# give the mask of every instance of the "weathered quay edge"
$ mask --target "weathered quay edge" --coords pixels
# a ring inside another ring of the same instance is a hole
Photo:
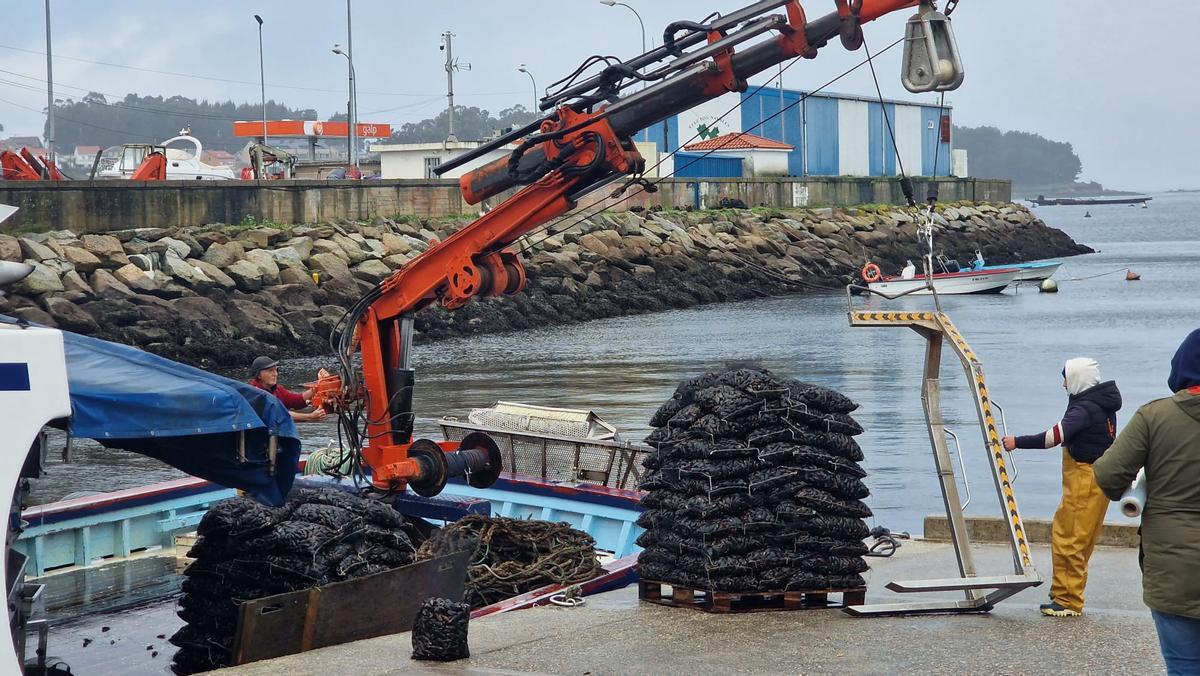
[[[854,618],[832,609],[726,614],[711,614],[638,602],[636,586],[588,597],[585,605],[569,609],[550,605],[473,620],[469,628],[470,659],[441,665],[411,660],[412,633],[399,633],[215,671],[226,676],[319,676],[332,673],[372,674],[433,673],[512,674],[516,673],[622,675],[694,673],[713,674],[1141,674],[1164,673],[1153,621],[1142,602],[1136,549],[1099,547],[1091,557],[1085,617],[1065,620],[1043,617],[1036,606],[1045,601],[1049,582],[1015,595],[988,613],[951,616]],[[961,591],[898,595],[884,586],[891,581],[955,576],[958,570],[950,543],[905,542],[893,557],[869,560],[867,603],[963,599]],[[1011,549],[1003,545],[980,545],[972,549],[982,575],[1011,572]],[[1031,547],[1035,565],[1047,578],[1052,565],[1049,546]]]
[[[27,261],[36,271],[0,301],[0,313],[128,344],[201,367],[238,366],[259,353],[293,356],[327,354],[327,338],[346,308],[367,289],[464,224],[464,220],[377,217],[372,221],[269,227],[211,225],[174,228],[138,228],[80,235],[68,230],[0,237],[0,259]],[[890,205],[852,208],[607,212],[582,220],[568,215],[555,224],[565,232],[533,234],[523,253],[530,281],[524,294],[474,303],[453,313],[436,309],[418,314],[419,340],[521,329],[824,288],[841,288],[870,260],[893,272],[921,254],[913,212]],[[1017,204],[956,202],[939,206],[934,218],[937,248],[964,261],[980,249],[992,263],[1016,262],[1092,252]]]

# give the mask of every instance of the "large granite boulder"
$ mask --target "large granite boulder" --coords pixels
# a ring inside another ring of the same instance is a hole
[[[280,239],[285,235],[283,231],[268,228],[255,228],[242,231],[236,238],[246,243],[248,249],[251,248],[264,249],[269,248],[272,243]]]
[[[302,268],[285,267],[280,270],[280,281],[281,285],[298,285],[315,288],[317,283],[312,280],[312,273],[306,269]]]
[[[246,252],[246,260],[258,267],[262,273],[262,284],[265,286],[271,286],[279,283],[279,267],[272,255],[271,251],[262,249],[254,249]]]
[[[101,260],[91,252],[83,248],[72,246],[62,246],[62,252],[63,258],[73,266],[74,270],[84,274],[89,274],[100,268],[102,264]]]
[[[372,283],[377,283],[390,276],[393,270],[382,261],[371,259],[358,264],[352,270],[352,274],[356,277]]]
[[[101,269],[94,272],[91,277],[90,284],[97,296],[102,299],[117,300],[128,299],[134,295],[134,291],[118,279],[109,270]]]
[[[345,261],[333,253],[314,253],[309,260],[309,268],[318,273],[322,283],[327,279],[343,281],[352,280],[352,275]]]
[[[235,246],[232,242],[226,243],[216,242],[212,242],[201,257],[201,260],[222,269],[226,269],[231,265],[242,258],[244,254],[241,250],[240,246]]]
[[[83,248],[93,254],[101,261],[102,267],[112,270],[127,265],[129,261],[119,239],[115,236],[103,234],[86,234],[81,237]]]
[[[304,262],[305,256],[297,249],[291,246],[285,246],[277,249],[269,250],[268,253],[272,258],[277,266],[277,269],[290,268],[297,268],[303,270],[307,269]]]
[[[20,261],[24,260],[19,240],[15,237],[8,235],[0,234],[0,260],[15,261]]]
[[[235,328],[243,335],[254,337],[270,345],[285,345],[293,342],[296,337],[292,328],[278,313],[253,301],[242,299],[234,299],[228,307],[228,315]]]
[[[92,288],[79,272],[72,270],[63,275],[61,279],[65,291],[82,293],[86,297],[90,299],[96,295]]]
[[[218,267],[200,259],[189,259],[185,261],[191,265],[219,287],[227,291],[232,290],[237,286],[235,281],[222,270]]]
[[[45,308],[59,327],[66,330],[90,335],[99,332],[100,325],[93,317],[74,303],[64,298],[56,297],[49,297],[45,299]]]
[[[225,272],[235,283],[238,289],[247,293],[252,293],[262,289],[264,282],[262,269],[257,265],[247,260],[239,260],[225,268]]]
[[[331,254],[341,259],[348,264],[351,260],[350,257],[342,247],[330,240],[317,240],[312,243],[311,255],[324,254]]]
[[[16,292],[23,295],[34,296],[50,293],[61,292],[65,290],[59,274],[52,266],[28,258],[25,262],[33,266],[34,270],[14,287]]]

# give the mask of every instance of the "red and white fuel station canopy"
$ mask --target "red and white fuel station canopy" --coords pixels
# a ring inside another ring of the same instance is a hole
[[[269,120],[265,123],[267,135],[271,137],[346,137],[349,131],[347,121]],[[356,136],[360,138],[388,138],[391,134],[390,124],[359,123],[356,129]],[[260,121],[237,121],[233,123],[235,137],[262,137],[264,124]]]

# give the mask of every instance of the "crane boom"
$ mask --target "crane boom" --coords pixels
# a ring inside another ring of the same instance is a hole
[[[838,35],[849,49],[861,45],[861,24],[897,10],[918,5],[917,0],[834,0],[837,10],[809,23],[799,0],[763,0],[710,23],[675,22],[665,32],[663,46],[550,96],[541,106],[555,109],[537,124],[519,131],[527,135],[511,155],[463,175],[459,182],[465,199],[473,204],[521,185],[527,186],[486,214],[404,265],[351,307],[339,345],[340,373],[318,382],[315,403],[328,405],[342,413],[357,406],[365,410],[365,435],[351,434],[351,445],[359,448],[377,489],[401,489],[407,484],[420,494],[436,494],[449,476],[466,475],[474,485],[488,485],[500,472],[500,455],[491,439],[479,433],[459,444],[413,440],[412,390],[414,375],[410,360],[414,313],[435,302],[453,310],[478,297],[518,293],[525,285],[525,272],[518,256],[506,248],[527,232],[569,212],[583,194],[624,174],[639,178],[646,166],[630,137],[639,130],[729,92],[746,91],[747,79],[791,58],[816,56],[816,50]],[[450,168],[518,138],[511,134],[441,167]],[[638,81],[654,81],[652,85],[620,99],[619,90]],[[361,378],[350,357],[361,348]],[[773,32],[772,36],[738,51],[737,46]],[[787,15],[765,14],[782,7]],[[344,427],[357,432],[357,419]]]

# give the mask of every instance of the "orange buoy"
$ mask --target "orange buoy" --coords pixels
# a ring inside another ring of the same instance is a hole
[[[1137,281],[1141,279],[1141,275],[1131,270],[1127,270],[1126,281]]]
[[[882,278],[882,273],[880,267],[876,264],[872,262],[867,264],[861,269],[860,273],[864,281],[870,283],[878,281]]]

